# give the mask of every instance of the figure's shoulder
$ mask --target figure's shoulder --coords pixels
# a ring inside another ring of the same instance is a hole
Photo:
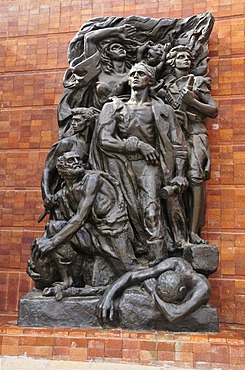
[[[101,113],[105,113],[114,111],[118,109],[119,107],[123,106],[123,102],[117,97],[111,97],[103,106]]]
[[[172,107],[164,102],[161,98],[155,96],[153,97],[152,98],[152,103],[153,111],[157,111],[162,115],[166,117],[173,114],[174,111],[173,111]]]
[[[198,92],[199,90],[202,93],[210,93],[211,89],[211,81],[210,77],[199,76],[195,76],[194,86],[194,90]]]
[[[96,171],[94,171],[86,170],[84,175],[80,178],[76,185],[76,188],[80,191],[86,195],[87,193],[92,192],[101,184],[101,179],[100,174]]]
[[[66,137],[58,141],[57,144],[58,147],[71,147],[73,144],[78,142],[78,135],[76,134],[74,134],[68,137]]]
[[[92,170],[86,170],[83,179],[84,182],[91,181],[98,181],[101,177],[100,171]]]
[[[120,97],[119,97],[113,96],[115,97],[111,97],[108,102],[105,103],[102,109],[99,120],[101,124],[102,121],[109,116],[110,117],[122,111],[126,106],[126,104],[127,100]]]
[[[128,96],[124,96],[116,97],[118,96],[114,96],[110,98],[111,103],[116,110],[126,106],[126,104],[128,101],[130,97]]]

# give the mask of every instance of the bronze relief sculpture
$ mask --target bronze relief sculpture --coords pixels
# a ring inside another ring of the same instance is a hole
[[[210,79],[208,75],[208,40],[213,24],[213,17],[209,12],[186,19],[156,19],[133,16],[126,18],[113,17],[92,19],[85,24],[70,43],[68,51],[69,67],[64,76],[64,91],[58,107],[59,140],[51,147],[47,157],[41,183],[44,209],[40,222],[47,216],[44,234],[33,241],[27,271],[35,283],[36,289],[20,301],[19,325],[58,326],[103,326],[142,330],[214,331],[218,329],[217,309],[209,305],[210,288],[207,276],[216,270],[218,262],[217,247],[209,244],[200,235],[205,218],[205,187],[210,175],[210,158],[207,129],[205,123],[207,117],[216,118],[217,109],[210,92]],[[62,307],[62,317],[53,314]]]

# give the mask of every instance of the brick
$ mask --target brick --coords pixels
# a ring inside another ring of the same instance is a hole
[[[123,348],[128,349],[139,349],[140,347],[140,341],[136,340],[132,340],[134,339],[130,340],[123,340]]]
[[[71,348],[70,351],[70,360],[75,361],[87,361],[87,348]]]
[[[8,310],[17,313],[18,299],[33,287],[32,280],[25,274],[26,263],[30,253],[30,245],[33,239],[42,234],[44,223],[38,226],[37,219],[43,209],[39,184],[46,156],[50,147],[57,139],[57,104],[63,91],[62,78],[67,66],[67,46],[82,24],[95,16],[125,16],[135,14],[158,17],[187,17],[211,11],[216,19],[209,43],[210,55],[210,75],[212,79],[212,93],[218,105],[219,114],[216,119],[207,121],[212,158],[212,178],[207,184],[207,204],[206,223],[202,233],[213,243],[217,244],[220,251],[220,262],[217,272],[209,278],[212,290],[211,302],[218,306],[221,324],[230,324],[240,332],[245,325],[244,302],[245,284],[245,220],[244,216],[245,202],[245,130],[244,126],[245,108],[245,70],[244,51],[245,3],[240,0],[225,1],[217,0],[197,1],[175,0],[162,2],[127,0],[122,4],[109,1],[83,1],[80,5],[77,0],[54,1],[43,4],[28,0],[24,2],[0,2],[0,34],[2,50],[0,67],[2,87],[0,121],[0,139],[1,143],[0,160],[0,201],[2,206],[0,214],[0,308],[6,315],[1,321],[5,326],[0,328],[0,332],[6,336],[2,339],[2,354],[11,355],[27,354],[34,357],[41,356],[79,360],[79,357],[85,360],[87,355],[91,358],[121,361],[128,353],[134,363],[154,365],[158,351],[158,364],[180,365],[190,364],[192,360],[196,368],[227,367],[230,360],[232,370],[241,369],[244,363],[244,341],[241,336],[222,335],[206,335],[140,333],[113,331],[73,329],[21,329],[6,327],[6,323],[17,319],[7,317]]]
[[[140,341],[140,349],[142,350],[155,351],[157,348],[157,343],[154,341]]]
[[[175,342],[158,342],[158,351],[174,351],[175,349]]]
[[[53,356],[54,358],[67,359],[70,357],[70,348],[66,347],[62,347],[60,346],[58,347],[53,347]]]
[[[123,351],[121,347],[121,349],[113,348],[105,348],[105,349],[104,353],[105,357],[114,358],[122,358]]]
[[[104,358],[105,351],[104,348],[88,348],[87,351],[87,355],[88,359],[93,359]]]
[[[10,345],[5,345],[3,344],[1,348],[1,355],[4,356],[8,355],[9,356],[15,356],[19,355],[19,348],[18,346]]]
[[[41,337],[37,337],[36,340],[36,345],[41,347],[42,346],[52,346],[54,343],[54,338],[45,336]]]
[[[158,360],[161,361],[174,361],[175,359],[175,352],[173,351],[169,351],[165,350],[167,351],[158,351]]]
[[[136,362],[136,363],[140,362],[140,350],[128,348],[123,348],[122,353],[122,357],[123,361],[130,362]]]
[[[105,342],[105,349],[122,349],[123,347],[123,341],[120,339],[106,339]]]

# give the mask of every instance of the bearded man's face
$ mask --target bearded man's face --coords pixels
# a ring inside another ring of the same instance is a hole
[[[60,161],[59,162],[58,167],[58,171],[61,176],[65,179],[66,178],[76,178],[80,175],[84,174],[85,171],[83,167],[81,158],[79,156],[72,152],[68,153],[66,153],[62,156],[62,160]]]

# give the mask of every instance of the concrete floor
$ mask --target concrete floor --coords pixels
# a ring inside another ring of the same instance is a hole
[[[25,357],[16,357],[13,356],[9,357],[0,357],[0,370],[180,370],[183,368],[178,368],[166,366],[154,367],[156,366],[146,366],[126,364],[106,363],[92,362],[88,362],[62,361],[39,359],[33,359]]]

